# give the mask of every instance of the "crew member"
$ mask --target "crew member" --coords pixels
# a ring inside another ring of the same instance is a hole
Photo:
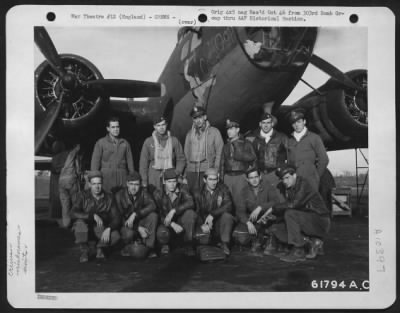
[[[141,151],[140,162],[140,172],[142,179],[142,183],[144,187],[150,186],[153,188],[162,189],[162,174],[166,168],[175,168],[178,175],[181,175],[186,164],[186,161],[182,146],[176,137],[172,136],[167,129],[168,124],[165,118],[161,116],[162,117],[156,117],[153,121],[154,130],[151,136],[145,140]]]
[[[271,114],[266,112],[261,115],[259,123],[259,129],[256,130],[255,137],[253,141],[253,145],[257,158],[257,165],[263,177],[263,182],[267,181],[275,187],[280,181],[275,174],[276,169],[286,163],[287,159],[287,149],[288,139],[286,135],[275,130],[274,128],[277,124],[277,118]]]
[[[81,163],[80,146],[78,143],[73,149],[69,151],[63,167],[60,173],[59,184],[59,192],[62,209],[62,226],[65,228],[69,227],[71,221],[70,216],[70,212],[72,205],[76,202],[80,189],[81,167]]]
[[[111,117],[108,121],[106,127],[108,134],[96,142],[92,156],[91,165],[91,170],[99,170],[102,172],[104,180],[104,190],[108,192],[114,192],[125,186],[127,174],[134,171],[133,159],[130,145],[126,139],[119,138],[120,130],[120,126],[119,119],[115,117]]]
[[[116,205],[122,218],[121,238],[125,245],[125,248],[120,252],[124,256],[128,256],[129,254],[127,247],[137,239],[141,239],[149,249],[149,258],[157,256],[154,251],[156,236],[156,232],[158,221],[158,216],[156,212],[156,206],[154,201],[147,191],[141,187],[141,176],[135,171],[127,176],[126,187],[116,193],[115,196]]]
[[[240,123],[231,119],[226,119],[226,126],[228,139],[226,144],[224,145],[221,159],[220,172],[220,176],[223,180],[223,182],[229,189],[233,198],[234,208],[236,208],[240,199],[240,192],[247,184],[245,172],[252,165],[256,158],[251,142],[245,139],[240,133]]]
[[[326,169],[329,162],[328,156],[321,138],[316,134],[308,130],[306,126],[306,121],[304,115],[304,111],[301,109],[295,109],[289,113],[289,121],[294,130],[288,142],[288,163],[293,164],[297,169],[297,174],[308,180],[315,190],[319,190],[320,177],[322,176]]]
[[[239,220],[239,223],[234,232],[234,234],[246,230],[250,236],[252,245],[251,252],[257,252],[262,246],[267,224],[263,217],[263,216],[272,205],[279,201],[277,189],[268,182],[263,180],[259,170],[256,166],[245,171],[248,184],[240,191],[240,201],[238,205],[236,214]]]
[[[230,255],[230,241],[235,220],[232,214],[233,206],[230,192],[227,186],[219,182],[218,170],[214,168],[210,168],[205,171],[203,179],[204,180],[204,184],[201,190],[195,193],[195,200],[198,217],[198,223],[202,232],[206,234],[210,234],[218,238],[221,247],[226,255]]]
[[[329,212],[321,196],[317,190],[311,186],[309,181],[296,173],[296,168],[291,165],[287,165],[277,170],[277,174],[283,182],[279,186],[281,193],[285,196],[285,201],[273,205],[266,213],[266,215],[272,213],[278,216],[283,216],[284,223],[271,225],[271,231],[277,238],[280,242],[287,243],[292,247],[290,253],[279,258],[286,262],[292,262],[303,261],[307,258],[315,258],[321,249],[323,244],[323,239],[326,235],[330,226],[330,221]]]
[[[88,242],[92,249],[97,244],[97,248],[96,259],[104,259],[103,248],[113,246],[119,241],[120,237],[118,230],[120,226],[120,215],[111,194],[104,191],[102,187],[102,181],[103,179],[101,171],[92,171],[88,173],[89,190],[82,191],[79,195],[77,201],[73,206],[71,210],[71,217],[74,221],[75,243],[80,244],[81,253],[80,260],[81,263],[88,261],[89,255]]]
[[[178,184],[178,176],[174,168],[164,170],[163,179],[164,184],[162,190],[156,190],[154,193],[154,198],[160,214],[161,222],[159,227],[164,228],[164,230],[167,234],[167,240],[165,240],[157,237],[158,241],[163,243],[161,250],[161,254],[168,254],[170,250],[169,244],[170,239],[176,239],[183,234],[183,238],[186,252],[189,255],[194,255],[193,244],[193,237],[195,229],[195,225],[197,216],[194,210],[194,202],[192,197],[189,192]],[[157,235],[162,234],[163,233],[157,229]]]
[[[186,136],[184,148],[187,163],[186,172],[186,176],[190,191],[200,190],[204,183],[202,177],[204,176],[204,172],[209,168],[215,168],[219,169],[221,156],[224,143],[220,133],[218,129],[211,126],[207,119],[206,110],[201,106],[194,106],[190,114],[193,120],[193,126]]]

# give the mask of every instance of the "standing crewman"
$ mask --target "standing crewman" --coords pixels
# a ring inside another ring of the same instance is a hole
[[[191,130],[187,133],[185,141],[184,150],[187,164],[186,171],[186,176],[190,191],[200,190],[204,183],[203,179],[204,173],[208,168],[214,168],[219,169],[222,151],[224,143],[220,133],[218,129],[211,126],[207,119],[206,110],[201,106],[194,106],[190,114],[193,120],[193,124]]]
[[[255,137],[253,141],[253,145],[257,158],[257,166],[262,174],[263,181],[267,181],[276,186],[279,182],[279,180],[275,174],[276,169],[286,163],[287,159],[287,149],[288,139],[286,135],[275,130],[274,128],[277,124],[277,120],[275,116],[267,112],[261,115],[259,123],[259,128],[255,133]]]
[[[80,190],[80,185],[82,172],[80,148],[78,143],[72,150],[70,150],[64,164],[63,168],[61,169],[59,181],[59,192],[62,209],[62,217],[63,227],[65,228],[69,227],[71,221],[70,216],[70,212],[72,205],[76,202],[78,194]]]
[[[295,109],[289,113],[289,121],[294,130],[288,142],[288,162],[297,168],[297,174],[308,180],[315,190],[319,190],[320,177],[323,175],[327,167],[329,160],[327,153],[321,138],[316,134],[308,130],[306,126],[306,122],[303,109]]]
[[[232,195],[234,206],[236,208],[239,201],[241,191],[247,184],[245,172],[248,168],[252,166],[256,158],[251,142],[241,136],[240,131],[240,123],[231,119],[227,119],[226,121],[227,137],[228,135],[227,143],[224,145],[221,159],[220,172],[220,177],[222,178],[223,182],[229,189]]]
[[[163,178],[164,184],[162,189],[154,191],[154,198],[159,211],[160,219],[160,225],[157,231],[157,240],[162,243],[161,254],[165,255],[169,253],[170,249],[169,245],[171,240],[183,235],[184,244],[186,249],[186,254],[190,255],[194,255],[193,244],[193,239],[197,216],[194,210],[194,202],[192,197],[189,192],[178,184],[178,176],[174,168],[164,170]],[[159,234],[164,237],[160,239]]]
[[[264,215],[272,214],[283,217],[283,223],[275,224],[271,226],[270,231],[280,242],[291,245],[291,251],[287,254],[280,257],[280,259],[286,262],[292,262],[303,261],[307,258],[315,258],[321,251],[323,244],[323,240],[330,228],[330,216],[324,201],[318,191],[310,184],[309,180],[305,179],[296,173],[296,168],[291,165],[287,165],[277,170],[277,174],[283,182],[279,184],[280,192],[285,197],[285,201],[272,205]],[[269,255],[274,255],[273,251],[269,249]]]
[[[131,147],[128,141],[122,138],[119,138],[120,130],[120,126],[119,119],[115,117],[111,117],[107,122],[107,127],[106,127],[108,134],[104,137],[98,140],[95,145],[92,156],[91,165],[91,170],[99,170],[102,172],[104,181],[104,190],[108,192],[115,192],[120,188],[125,186],[127,174],[134,171],[134,167]]]
[[[129,254],[127,247],[130,244],[136,239],[140,238],[149,250],[149,258],[157,256],[154,251],[156,236],[156,231],[158,223],[158,215],[156,212],[156,206],[154,201],[145,189],[141,187],[141,176],[135,171],[128,175],[126,185],[126,187],[116,193],[115,198],[116,205],[122,218],[121,238],[125,245],[125,248],[120,252],[124,256],[128,256]]]
[[[154,118],[153,123],[154,130],[151,136],[147,138],[144,142],[141,152],[139,169],[141,174],[143,187],[153,186],[149,189],[162,189],[162,177],[164,170],[170,168],[175,168],[178,175],[181,175],[186,164],[185,156],[181,145],[177,138],[171,135],[167,128],[168,125],[166,119],[162,116]]]
[[[104,259],[103,248],[113,246],[119,241],[120,237],[118,230],[120,226],[120,215],[111,194],[104,191],[102,187],[102,173],[99,171],[92,171],[88,173],[89,190],[82,191],[79,195],[77,201],[73,206],[71,210],[71,217],[74,221],[75,244],[80,244],[81,253],[80,260],[81,263],[87,262],[89,258],[89,251],[88,242],[92,247],[97,246],[96,259]]]
[[[213,236],[217,238],[222,249],[226,255],[230,255],[230,243],[235,220],[232,214],[233,206],[230,192],[227,186],[222,183],[219,183],[219,174],[217,169],[210,168],[205,171],[203,181],[204,179],[204,184],[201,190],[195,193],[195,200],[198,217],[198,222],[202,233],[215,235]]]

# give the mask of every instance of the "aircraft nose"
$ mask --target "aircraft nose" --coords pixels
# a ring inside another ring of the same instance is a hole
[[[317,32],[315,28],[271,27],[247,27],[238,31],[238,36],[242,46],[250,61],[258,66],[269,69],[288,67],[299,67],[307,64],[315,43]]]

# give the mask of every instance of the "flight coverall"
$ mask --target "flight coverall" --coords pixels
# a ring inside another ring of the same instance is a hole
[[[240,193],[243,188],[247,186],[247,182],[245,173],[248,168],[252,166],[256,158],[251,142],[241,136],[234,141],[230,141],[224,145],[222,153],[220,168],[220,176],[223,180],[224,184],[229,188],[233,199],[234,209],[236,208],[240,199]]]
[[[80,192],[77,201],[73,206],[70,213],[71,217],[74,221],[74,225],[75,243],[85,245],[91,241],[97,241],[97,247],[113,246],[119,241],[120,237],[118,230],[120,226],[120,215],[111,194],[104,191],[100,199],[97,199],[92,195],[90,190],[87,190]],[[111,228],[110,236],[110,240],[108,244],[102,243],[100,239],[104,230],[109,227]],[[103,223],[103,226],[97,226],[94,217],[94,213],[102,219]]]
[[[209,214],[213,216],[213,226],[211,232],[213,236],[218,238],[220,242],[228,244],[230,243],[233,227],[236,219],[232,216],[233,205],[230,192],[227,186],[221,183],[220,182],[212,193],[207,188],[205,184],[200,192],[196,192],[195,195],[196,210],[199,218],[197,222],[198,226],[202,225]]]
[[[103,175],[103,189],[108,192],[111,192],[118,188],[124,187],[128,173],[134,171],[134,167],[132,153],[130,145],[125,139],[117,138],[116,142],[112,142],[111,136],[107,135],[97,141],[94,148],[91,161],[91,171],[100,170]]]
[[[306,244],[305,236],[317,237],[323,239],[329,231],[330,225],[330,216],[324,201],[318,191],[312,187],[309,181],[300,176],[297,176],[295,185],[287,190],[283,184],[279,184],[279,188],[285,199],[285,201],[276,204],[272,206],[272,213],[279,216],[283,216],[284,223],[276,224],[272,225],[270,229],[273,234],[282,242],[291,244],[297,247],[302,247]]]
[[[154,199],[158,208],[160,219],[161,224],[163,224],[166,216],[173,209],[177,210],[176,211],[173,217],[172,221],[183,227],[184,231],[183,233],[183,237],[185,244],[189,245],[192,243],[195,230],[197,215],[194,209],[194,202],[192,197],[189,192],[184,188],[178,186],[174,193],[170,196],[163,190],[156,190],[154,193]],[[172,227],[168,227],[171,235],[176,233],[170,228]]]
[[[243,231],[244,229],[248,230],[247,224],[246,224],[249,220],[250,215],[256,208],[260,206],[262,208],[257,218],[257,221],[270,208],[279,201],[278,193],[276,188],[272,186],[266,181],[261,181],[260,185],[256,189],[249,185],[245,186],[241,191],[240,196],[241,201],[239,203],[236,213],[239,223],[236,229]],[[263,230],[265,231],[266,224],[261,223],[253,222],[253,223],[257,230],[257,236],[261,241],[263,234]]]
[[[293,136],[290,137],[288,143],[288,163],[296,166],[296,173],[309,181],[311,185],[315,190],[319,190],[320,177],[322,176],[329,162],[329,159],[325,148],[321,138],[316,134],[308,130],[298,143]]]
[[[149,194],[142,187],[138,192],[135,197],[129,194],[128,189],[124,188],[115,194],[115,201],[122,218],[121,237],[124,243],[127,244],[131,243],[138,234],[138,227],[141,226],[148,230],[148,237],[144,239],[144,244],[150,248],[154,248],[156,237],[156,230],[158,223],[158,215],[156,212],[156,206],[154,201]],[[125,226],[125,223],[135,211],[136,215],[132,229],[131,227]]]

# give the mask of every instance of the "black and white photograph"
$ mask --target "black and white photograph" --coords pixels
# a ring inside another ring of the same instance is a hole
[[[16,222],[16,239],[8,245],[8,261],[19,266],[8,266],[8,276],[30,272],[36,297],[56,306],[58,297],[79,294],[83,296],[122,295],[126,301],[116,307],[159,307],[153,303],[131,304],[125,296],[132,295],[193,296],[194,301],[177,307],[230,307],[226,299],[250,295],[249,302],[268,294],[286,295],[312,293],[317,298],[350,292],[367,299],[372,281],[371,272],[386,272],[383,242],[388,239],[390,227],[371,226],[373,192],[370,169],[382,165],[384,158],[376,156],[376,136],[371,140],[371,117],[370,28],[366,25],[343,24],[322,26],[309,25],[291,26],[273,23],[210,25],[200,17],[195,25],[186,26],[169,11],[151,16],[107,13],[102,19],[178,19],[179,24],[164,26],[150,23],[146,26],[69,25],[33,22],[31,30],[34,119],[31,142],[34,147],[33,189],[30,195],[34,197],[32,229],[25,229]],[[264,11],[236,8],[235,16],[262,15]],[[70,15],[70,19],[92,18],[85,10]],[[212,302],[222,296],[225,300],[220,305],[201,303],[209,296]],[[24,236],[33,236],[34,248],[20,242]],[[332,301],[320,307],[341,307]],[[252,303],[249,307],[265,307]],[[390,202],[387,211],[393,213]]]

